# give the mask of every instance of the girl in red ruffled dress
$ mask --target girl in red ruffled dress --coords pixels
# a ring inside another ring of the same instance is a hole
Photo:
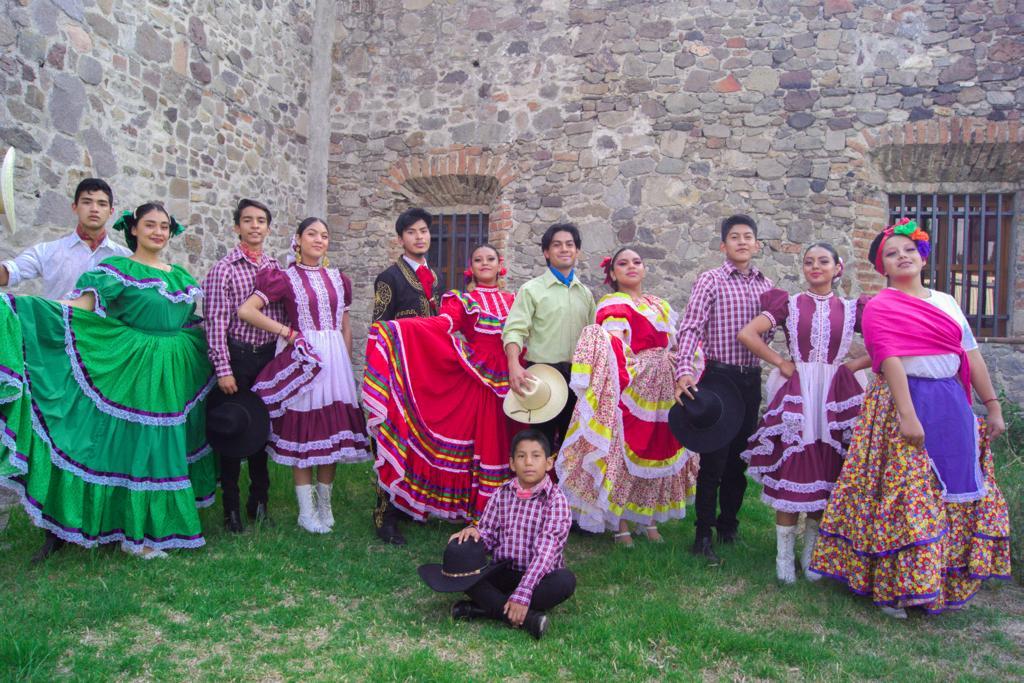
[[[842,263],[832,245],[820,242],[805,249],[802,270],[809,289],[794,296],[775,288],[761,295],[762,313],[739,332],[739,340],[757,356],[776,367],[767,380],[769,404],[742,457],[749,464],[748,473],[763,486],[762,500],[776,510],[777,552],[777,578],[784,583],[795,583],[794,550],[799,512],[806,513],[804,543],[800,564],[810,581],[821,577],[807,572],[818,533],[818,523],[841,470],[854,425],[859,414],[866,380],[862,371],[871,364],[867,354],[844,362],[859,326],[865,300],[842,299],[833,292],[833,285],[842,275]],[[780,327],[785,331],[790,356],[788,360],[765,344],[761,335]]]
[[[473,289],[467,292],[449,291],[442,297],[440,316],[379,322],[371,327],[366,350],[367,365],[362,387],[369,428],[378,444],[375,468],[393,503],[415,519],[436,518],[478,520],[491,494],[510,477],[508,449],[516,424],[505,416],[501,406],[508,389],[508,369],[500,335],[515,294],[501,289],[498,279],[505,274],[497,249],[483,244],[472,251],[466,276]]]

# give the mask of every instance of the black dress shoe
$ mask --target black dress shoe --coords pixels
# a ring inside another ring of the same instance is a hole
[[[235,534],[241,533],[244,531],[244,527],[239,510],[233,510],[225,513],[224,525],[226,530]]]
[[[695,540],[691,553],[695,555],[704,557],[709,567],[719,565],[721,561],[714,551],[712,545],[712,541],[710,537],[700,537]]]
[[[528,613],[523,623],[523,629],[537,640],[541,639],[547,630],[549,623],[549,619],[545,613],[531,610]]]
[[[487,616],[486,611],[471,601],[467,600],[463,600],[453,604],[451,608],[451,617],[456,620],[468,620],[482,618]]]
[[[250,521],[263,526],[274,527],[274,522],[269,516],[267,509],[266,503],[260,502],[254,505],[247,502],[247,514]]]
[[[406,544],[406,539],[394,524],[385,524],[375,530],[379,538],[386,543],[397,546],[402,546]]]
[[[717,538],[720,544],[730,544],[735,543],[738,531],[734,529],[725,531],[721,530],[717,530]]]
[[[31,559],[31,564],[35,565],[43,562],[65,545],[66,542],[51,532],[46,531],[44,543]]]

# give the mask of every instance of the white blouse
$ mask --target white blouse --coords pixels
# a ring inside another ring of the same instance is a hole
[[[960,365],[958,354],[940,354],[925,356],[907,356],[901,357],[907,376],[930,378],[942,378],[954,376],[958,373]],[[967,320],[956,300],[948,294],[934,290],[930,290],[930,296],[923,300],[939,309],[954,319],[961,326],[963,334],[962,347],[964,351],[970,351],[979,347]]]

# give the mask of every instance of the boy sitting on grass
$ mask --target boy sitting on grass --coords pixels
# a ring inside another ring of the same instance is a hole
[[[570,508],[564,495],[547,474],[555,464],[548,439],[539,430],[527,429],[516,434],[511,443],[510,468],[514,476],[494,493],[488,502],[477,526],[470,526],[451,536],[443,565],[434,565],[441,575],[441,581],[449,580],[448,590],[463,590],[471,600],[455,602],[450,613],[454,619],[489,618],[502,621],[515,628],[521,627],[539,640],[549,626],[546,611],[568,599],[575,592],[575,575],[564,566],[563,551],[571,524]],[[436,590],[445,590],[438,582],[429,580],[421,566],[421,576]],[[492,552],[492,565],[487,565],[484,550]],[[462,571],[452,571],[457,563]],[[479,559],[466,559],[478,553]]]

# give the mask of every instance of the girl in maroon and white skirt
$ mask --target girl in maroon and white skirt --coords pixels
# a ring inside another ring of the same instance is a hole
[[[842,263],[833,246],[817,242],[804,251],[802,270],[809,289],[794,296],[775,288],[761,295],[762,312],[739,333],[739,340],[757,356],[776,367],[767,380],[768,406],[742,457],[749,464],[748,473],[763,486],[762,500],[776,510],[777,552],[777,578],[784,583],[795,582],[794,550],[799,512],[806,512],[804,545],[800,563],[808,579],[817,580],[817,575],[807,573],[818,531],[818,523],[840,473],[853,428],[860,411],[866,379],[862,371],[871,364],[867,354],[844,362],[858,327],[865,300],[840,299],[833,291],[833,285],[842,275]],[[791,358],[787,360],[764,342],[761,335],[782,326]]]

